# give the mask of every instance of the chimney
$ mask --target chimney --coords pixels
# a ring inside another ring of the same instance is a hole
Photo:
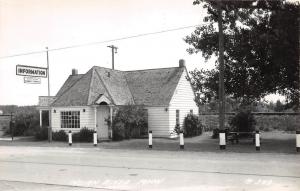
[[[78,75],[78,70],[76,69],[72,69],[72,75]]]
[[[180,69],[181,67],[185,67],[185,60],[184,59],[180,59],[179,61],[179,65]]]

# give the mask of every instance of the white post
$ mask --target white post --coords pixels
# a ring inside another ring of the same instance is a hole
[[[152,131],[149,131],[149,147],[151,150],[152,146]]]
[[[40,118],[39,117],[40,121],[40,127],[42,127],[42,110],[39,110]]]
[[[97,133],[98,132],[94,131],[93,138],[94,146],[97,146]]]
[[[300,131],[296,131],[296,148],[297,152],[300,152]]]
[[[112,126],[113,120],[112,122],[113,118],[113,109],[111,105],[110,107],[110,138],[113,139],[113,131]]]
[[[226,149],[226,138],[225,131],[224,130],[220,130],[219,137],[219,142],[220,148],[221,150]]]
[[[184,136],[183,131],[180,131],[180,149],[184,149]]]
[[[260,151],[260,135],[259,131],[256,131],[255,136],[255,140],[256,150],[259,151]]]
[[[72,146],[72,132],[70,130],[68,134],[69,146]]]
[[[97,131],[97,107],[95,107],[94,110],[94,122],[95,126],[94,127],[94,131]]]

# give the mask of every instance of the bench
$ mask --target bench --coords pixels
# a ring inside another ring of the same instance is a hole
[[[235,141],[237,145],[239,143],[239,139],[251,139],[253,140],[253,144],[255,144],[255,132],[228,132],[227,138],[228,142],[229,140],[233,145]],[[243,137],[239,137],[242,135],[251,135],[249,136]]]

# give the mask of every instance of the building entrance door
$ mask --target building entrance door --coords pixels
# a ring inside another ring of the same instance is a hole
[[[108,139],[108,125],[106,121],[104,120],[109,119],[109,106],[99,106],[97,109],[97,130],[98,138],[103,139]]]

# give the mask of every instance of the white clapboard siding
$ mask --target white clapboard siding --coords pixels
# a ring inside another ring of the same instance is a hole
[[[166,107],[146,107],[146,108],[148,111],[148,128],[149,132],[151,130],[153,134],[154,137],[167,137],[170,135],[169,128],[169,113],[170,112],[166,111]]]
[[[193,114],[199,115],[198,114],[198,108],[194,100],[195,96],[192,88],[190,83],[186,78],[187,74],[188,73],[184,72],[181,77],[174,93],[170,103],[169,110],[169,128],[170,130],[174,130],[176,123],[176,109],[180,110],[180,123],[181,127],[183,125],[183,121],[186,115],[190,113],[190,110],[193,110]]]
[[[95,108],[86,106],[87,107],[56,107],[52,108],[52,127],[53,131],[57,131],[62,130],[68,131],[70,130],[75,132],[80,130],[80,129],[85,127],[90,129],[94,129],[95,125],[95,119],[94,121],[95,116],[94,109]],[[77,129],[73,128],[61,128],[61,111],[80,111],[80,128]],[[83,109],[85,109],[85,112],[83,112]],[[56,110],[55,114],[54,111],[54,110]]]

